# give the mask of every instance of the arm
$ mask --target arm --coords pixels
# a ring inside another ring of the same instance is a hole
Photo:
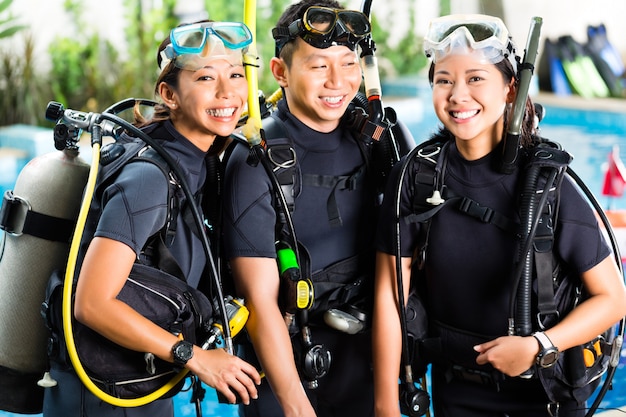
[[[284,411],[286,417],[295,416],[314,416],[315,414],[302,385],[295,363],[291,341],[288,330],[278,305],[279,279],[276,260],[272,258],[257,258],[240,257],[230,260],[238,291],[245,299],[250,314],[246,327],[257,355],[272,389]]]
[[[375,411],[377,417],[400,416],[399,405],[399,389],[398,382],[401,359],[401,327],[399,319],[395,257],[390,255],[377,252],[376,267],[375,296],[372,328],[373,338],[373,356],[375,400]],[[402,258],[404,292],[405,302],[408,297],[410,282],[410,270],[411,262],[410,258]]]
[[[588,271],[582,273],[581,278],[590,297],[573,310],[559,323],[545,332],[556,347],[563,351],[591,340],[619,321],[626,313],[626,291],[622,278],[612,257],[609,256]],[[508,375],[515,376],[520,374],[531,367],[539,350],[539,345],[533,337],[506,336],[475,347],[478,353],[477,364],[484,364],[489,362],[498,369]]]
[[[76,319],[118,344],[127,348],[142,352],[151,352],[163,360],[173,362],[172,349],[178,338],[145,318],[129,306],[116,298],[124,284],[135,260],[136,256],[133,250],[123,243],[107,238],[96,237],[91,242],[81,269],[76,291],[75,312]],[[222,350],[205,351],[196,346],[193,358],[185,365],[206,383],[222,392],[230,401],[235,402],[235,395],[229,389],[236,391],[245,403],[257,395],[255,384],[260,383],[260,378],[254,367]]]

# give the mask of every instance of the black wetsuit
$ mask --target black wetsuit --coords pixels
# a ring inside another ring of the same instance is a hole
[[[493,367],[479,367],[475,362],[477,353],[472,350],[473,345],[507,334],[507,324],[512,286],[511,272],[517,249],[515,235],[462,213],[451,206],[446,206],[433,217],[426,260],[426,298],[430,322],[444,337],[443,350],[448,352],[444,363],[438,362],[432,366],[434,411],[437,417],[506,416],[547,416],[545,405],[549,402],[538,379],[502,378],[486,379],[481,383],[470,382],[468,370],[479,370],[492,375]],[[509,175],[499,173],[494,167],[501,154],[500,147],[479,160],[467,161],[459,153],[453,142],[449,148],[444,184],[457,195],[466,196],[518,222],[516,189],[520,180],[520,169]],[[611,254],[590,206],[567,176],[561,188],[561,200],[555,239],[555,253],[577,273],[585,272]],[[393,199],[399,171],[398,163],[388,184],[395,189],[388,188],[382,208],[377,240],[377,249],[388,254],[395,253],[395,210]],[[400,220],[402,256],[410,257],[417,244],[420,224]],[[410,213],[414,171],[409,169],[404,182],[401,201],[401,218]],[[584,411],[568,412],[567,408],[576,408],[575,404],[561,403],[560,417],[584,415]],[[462,367],[451,371],[452,361]]]
[[[309,174],[331,177],[351,174],[364,165],[364,158],[353,136],[341,127],[329,133],[321,133],[311,129],[290,114],[284,101],[280,101],[278,109],[279,115],[293,141],[302,175],[302,190],[296,199],[293,217],[297,237],[310,253],[313,272],[322,270],[334,263],[366,252],[372,260],[376,201],[372,185],[362,180],[352,188],[334,191],[342,225],[330,225],[327,203],[333,192],[331,188],[310,185],[306,178]],[[275,236],[276,212],[272,204],[272,189],[267,175],[260,165],[253,167],[246,163],[249,148],[239,145],[227,162],[224,204],[224,232],[225,256],[230,259],[237,257],[276,257]],[[329,373],[319,380],[319,388],[306,391],[319,416],[356,416],[365,417],[373,415],[373,381],[371,367],[371,337],[369,331],[351,335],[326,327],[318,313],[318,318],[313,320],[312,336],[314,343],[323,343],[332,353],[332,363]],[[239,415],[269,417],[283,414],[267,383],[263,382],[258,401],[249,406],[241,406]],[[242,346],[248,352],[243,356],[247,361],[253,358],[252,346]],[[366,278],[373,280],[373,267]],[[294,344],[298,343],[294,335]]]
[[[124,243],[134,250],[139,257],[149,237],[160,231],[164,226],[168,213],[168,180],[159,167],[150,162],[137,161],[125,165],[112,183],[104,189],[101,200],[103,209],[94,234],[86,229],[84,242],[91,240],[90,235],[112,239]],[[80,381],[71,366],[57,362],[53,357],[51,375],[58,382],[57,386],[45,390],[43,414],[50,417],[65,416],[89,417],[120,416],[173,417],[172,399],[158,400],[141,407],[123,408],[110,405],[93,395]],[[205,179],[205,154],[174,129],[173,125],[168,121],[152,129],[148,128],[148,134],[159,141],[180,166],[192,191],[200,191]],[[177,217],[176,234],[170,249],[190,285],[197,286],[206,261],[202,244],[183,219],[182,210]]]

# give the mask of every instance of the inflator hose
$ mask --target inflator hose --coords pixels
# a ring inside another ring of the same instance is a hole
[[[533,275],[533,252],[530,247],[520,247],[519,260],[523,265],[522,274],[517,287],[515,323],[515,335],[527,336],[532,333],[531,310],[532,279]],[[536,187],[540,171],[540,167],[535,166],[528,170],[521,199],[520,210],[525,216],[522,221],[521,241],[531,243],[534,235],[532,232],[535,219],[539,217],[542,207],[537,211],[537,204],[535,196]],[[529,245],[519,245],[522,246],[531,246]]]
[[[382,100],[382,90],[377,59],[375,52],[376,48],[375,43],[370,33],[359,42],[361,49],[360,57],[366,98],[367,96],[367,105],[368,115],[368,122],[375,125],[386,125],[385,134],[375,140],[373,146],[380,147],[376,154],[383,156],[379,162],[382,173],[386,176],[400,157],[399,147],[391,129],[389,119],[385,113],[385,109]],[[362,12],[370,19],[372,0],[364,0],[362,6]],[[393,124],[397,121],[393,119]],[[366,138],[366,140],[371,140],[371,138]]]

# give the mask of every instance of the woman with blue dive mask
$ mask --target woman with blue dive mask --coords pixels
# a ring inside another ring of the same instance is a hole
[[[188,369],[203,382],[219,391],[227,401],[234,403],[237,395],[244,404],[257,397],[256,385],[260,383],[260,376],[253,366],[221,349],[205,350],[160,327],[117,298],[135,261],[156,267],[150,244],[163,230],[171,214],[175,211],[175,237],[168,249],[188,285],[197,287],[208,261],[199,237],[184,218],[185,210],[169,210],[169,181],[157,165],[144,161],[133,161],[123,166],[111,182],[97,185],[100,211],[92,210],[86,224],[90,226],[84,235],[77,265],[78,278],[74,308],[75,319],[117,345],[140,352],[149,352],[160,359]],[[194,195],[200,195],[207,176],[207,158],[221,153],[228,137],[236,127],[247,102],[248,87],[243,68],[243,55],[252,39],[249,30],[241,23],[204,22],[175,28],[159,48],[157,56],[160,72],[154,91],[160,99],[151,118],[147,119],[137,112],[136,125],[163,147],[179,165]],[[172,417],[174,413],[172,399],[163,399],[138,407],[122,408],[105,403],[85,388],[70,365],[60,356],[51,357],[51,374],[58,384],[45,392],[44,416],[129,416]]]

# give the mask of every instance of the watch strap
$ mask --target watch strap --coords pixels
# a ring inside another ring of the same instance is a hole
[[[531,335],[539,342],[539,343],[541,347],[541,351],[544,351],[550,348],[554,347],[554,345],[547,335],[543,332],[536,332]]]
[[[193,344],[185,340],[181,340],[174,344],[172,348],[173,358],[175,364],[180,366],[184,366],[193,356]]]

